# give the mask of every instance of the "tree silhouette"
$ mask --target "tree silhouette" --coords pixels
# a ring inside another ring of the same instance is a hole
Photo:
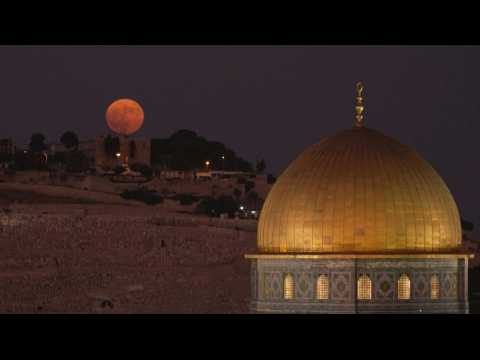
[[[271,174],[268,174],[267,177],[267,184],[274,184],[276,181],[276,177]]]
[[[194,131],[183,129],[176,132],[166,139],[151,139],[151,155],[152,163],[157,164],[165,164],[167,158],[169,167],[176,170],[192,170],[204,168],[206,159],[211,162],[210,169],[238,170],[250,172],[253,171],[252,165],[247,161],[237,156],[233,150],[229,149],[222,143],[215,141],[209,141],[203,137],[198,136]],[[222,155],[226,159],[221,159]]]
[[[247,182],[246,180],[245,187],[245,193],[247,193],[252,189],[255,187],[255,183],[252,181],[248,180]]]
[[[65,148],[69,150],[74,149],[78,149],[79,144],[79,140],[77,135],[75,132],[71,131],[67,131],[61,136],[60,141],[65,147]]]
[[[35,133],[33,134],[32,134],[29,146],[30,151],[37,154],[42,152],[46,150],[48,148],[45,144],[45,136],[41,133]]]
[[[258,174],[262,174],[265,171],[266,167],[266,163],[264,159],[259,160],[261,161],[257,161],[256,168],[256,170]]]
[[[83,152],[82,152],[78,150],[73,150],[69,155],[67,162],[67,171],[77,173],[83,172],[87,170],[88,170],[89,164],[88,159]]]
[[[236,200],[239,201],[240,198],[242,193],[240,189],[236,188],[235,188],[233,192],[234,195]]]
[[[254,191],[250,191],[246,196],[246,203],[248,208],[253,209],[259,209],[260,207],[260,199],[258,193]]]

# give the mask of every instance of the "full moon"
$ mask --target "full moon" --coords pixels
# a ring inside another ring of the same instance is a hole
[[[132,134],[140,129],[144,120],[144,113],[142,107],[135,101],[131,99],[118,99],[109,105],[106,112],[106,120],[109,127],[112,131],[118,134],[127,136]]]

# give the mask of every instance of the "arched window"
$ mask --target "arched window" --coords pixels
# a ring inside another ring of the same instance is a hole
[[[406,300],[410,299],[410,280],[407,274],[402,274],[398,280],[397,282],[398,286],[398,299],[401,300]]]
[[[320,275],[317,280],[317,299],[320,300],[328,300],[329,296],[329,280],[327,275]]]
[[[284,297],[286,300],[290,300],[293,299],[294,293],[294,280],[292,275],[291,274],[287,274],[284,279]]]
[[[437,274],[433,274],[430,279],[431,297],[432,301],[433,300],[439,299],[440,295],[440,289],[439,278]]]
[[[358,278],[357,285],[357,298],[360,300],[371,300],[372,296],[372,283],[368,275],[364,274]]]

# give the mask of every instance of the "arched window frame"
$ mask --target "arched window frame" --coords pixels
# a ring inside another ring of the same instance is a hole
[[[320,274],[317,278],[316,287],[316,299],[321,301],[322,300],[328,300],[329,298],[330,293],[329,288],[329,279],[328,275],[324,274]]]
[[[430,278],[430,296],[431,300],[438,300],[440,297],[440,282],[438,274],[432,274]]]
[[[405,273],[401,274],[397,281],[397,296],[398,300],[410,300],[411,298],[411,281],[409,276]]]
[[[372,298],[372,282],[368,274],[362,274],[358,277],[357,282],[357,299],[360,300],[371,300]]]
[[[294,296],[294,294],[295,284],[293,274],[289,273],[285,275],[283,284],[284,286],[284,299],[287,300],[293,300]]]

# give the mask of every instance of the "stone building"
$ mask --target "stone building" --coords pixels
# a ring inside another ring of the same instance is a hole
[[[95,167],[96,148],[96,143],[97,143],[95,139],[88,139],[84,140],[80,140],[78,146],[78,150],[80,151],[87,157],[90,167]],[[53,155],[61,153],[64,153],[68,151],[62,143],[53,143],[48,145],[49,155]]]
[[[115,166],[124,164],[126,162],[131,165],[135,163],[141,163],[151,166],[151,148],[150,139],[142,138],[130,138],[123,136],[118,137],[120,144],[119,156],[111,156],[106,153],[105,148],[105,136],[100,136],[96,138],[95,157],[95,167],[100,170],[113,169]]]
[[[258,253],[245,255],[251,262],[251,311],[256,312],[341,313],[468,313],[468,263],[470,256],[460,250],[462,235],[458,209],[449,189],[434,169],[412,149],[377,131],[363,126],[363,85],[357,84],[356,127],[341,131],[309,147],[293,161],[273,186],[264,204],[259,221],[257,239]]]

